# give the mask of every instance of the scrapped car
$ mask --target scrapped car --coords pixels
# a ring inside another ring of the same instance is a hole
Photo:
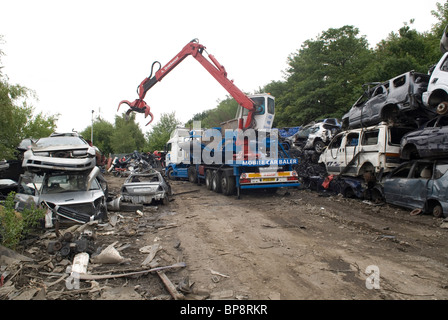
[[[335,134],[341,131],[340,126],[336,124],[332,124],[331,122],[320,121],[322,122],[312,122],[307,125],[302,127],[297,133],[290,137],[285,139],[287,140],[290,146],[294,146],[299,148],[302,150],[313,150],[317,152],[317,153],[321,153],[325,147],[331,140]]]
[[[64,134],[53,134],[53,136],[41,138],[36,141],[32,141],[30,147],[24,152],[22,166],[26,170],[33,172],[41,172],[58,170],[69,171],[82,171],[92,169],[96,164],[96,150],[92,147],[80,136],[72,134],[68,135]]]
[[[46,206],[52,212],[51,219],[53,221],[58,220],[62,222],[68,222],[68,220],[80,223],[86,223],[93,220],[107,220],[107,210],[108,186],[98,167],[94,167],[90,172],[76,172],[72,171],[68,172],[57,171],[45,173],[42,175],[35,174],[28,172],[20,177],[18,191],[15,197],[16,203],[16,207],[19,211],[30,204]]]
[[[440,41],[440,48],[443,54],[443,55],[436,65],[430,69],[430,80],[428,86],[427,91],[423,93],[422,98],[424,104],[430,108],[434,109],[440,114],[446,114],[448,111],[448,47],[448,41],[447,26],[444,31],[444,32]]]
[[[435,158],[448,157],[448,115],[440,115],[429,121],[421,128],[405,135],[401,141],[401,158],[405,160],[424,158]]]
[[[342,127],[342,122],[341,124],[337,118],[323,118],[325,119],[320,119],[316,120],[317,124],[319,122],[321,122],[334,125],[340,127]]]
[[[363,86],[368,88],[365,91],[346,114],[342,117],[343,129],[350,129],[375,125],[383,121],[398,124],[410,124],[417,127],[422,123],[430,119],[435,115],[435,111],[425,106],[422,101],[422,93],[427,90],[429,79],[429,75],[410,71],[387,81],[380,83],[368,83]]]
[[[423,103],[430,108],[435,110],[438,114],[446,114],[448,111],[448,53],[445,53],[438,63],[431,71],[431,76],[428,87],[426,92],[423,93],[422,98]]]
[[[407,127],[398,127],[390,126],[383,122],[376,126],[354,129],[341,132],[335,136],[320,156],[319,162],[325,165],[328,174],[352,176],[355,177],[361,177],[367,174],[374,178],[378,173],[390,171],[400,164],[400,142],[403,135],[414,129]]]
[[[150,204],[154,201],[166,201],[171,194],[171,189],[159,171],[152,169],[148,171],[140,173],[131,173],[124,182],[121,189],[121,202],[130,202],[134,204]]]
[[[436,217],[448,216],[448,200],[446,196],[448,193],[448,160],[415,160],[401,164],[383,179],[383,192],[386,202],[395,205],[411,209],[422,210],[423,213],[431,213]]]

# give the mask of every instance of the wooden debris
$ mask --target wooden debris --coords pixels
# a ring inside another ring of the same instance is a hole
[[[210,270],[213,275],[217,275],[225,278],[230,278],[230,276],[226,275],[223,274],[218,272],[211,269]]]
[[[110,279],[115,278],[132,276],[136,275],[140,275],[152,272],[181,267],[185,267],[187,265],[183,262],[181,262],[168,266],[160,267],[144,270],[132,272],[121,274],[99,275],[91,274],[80,274],[79,276],[80,280],[91,280]]]
[[[147,247],[149,247],[149,253],[145,260],[143,261],[141,265],[144,267],[148,266],[149,264],[153,259],[157,253],[161,248],[160,244],[158,243],[156,243]]]
[[[168,291],[175,300],[184,300],[185,298],[183,294],[178,292],[176,288],[170,280],[163,271],[159,270],[157,273],[166,287]]]

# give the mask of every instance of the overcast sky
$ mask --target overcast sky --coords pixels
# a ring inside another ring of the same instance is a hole
[[[421,32],[429,30],[436,20],[431,14],[440,0],[377,0],[373,1],[347,0],[318,0],[310,1],[288,0],[176,0],[166,1],[146,0],[108,1],[98,0],[57,1],[47,0],[0,0],[0,35],[4,35],[0,48],[6,55],[2,57],[3,71],[9,78],[10,83],[23,85],[35,91],[40,101],[31,101],[36,111],[51,114],[59,113],[58,131],[81,131],[91,124],[92,113],[113,123],[115,115],[127,110],[127,105],[122,105],[118,113],[117,108],[121,100],[134,101],[137,97],[136,88],[144,78],[149,76],[152,62],[159,61],[164,66],[194,37],[226,68],[228,75],[241,90],[251,93],[274,80],[282,80],[288,56],[298,50],[306,39],[314,39],[323,31],[348,25],[356,26],[373,47],[391,32],[396,32],[411,19],[415,19],[414,28]],[[145,99],[155,117],[154,124],[160,119],[161,114],[174,111],[179,121],[186,122],[195,114],[216,107],[218,101],[226,98],[228,94],[193,57],[189,57],[149,91]],[[137,114],[137,121],[144,132],[151,129],[152,125],[144,126],[148,121],[143,114]],[[370,79],[377,82],[386,79]]]

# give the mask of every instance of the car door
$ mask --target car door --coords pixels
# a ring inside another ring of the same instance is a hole
[[[21,174],[18,183],[18,191],[15,196],[15,202],[19,203],[19,207],[25,206],[33,203],[37,205],[41,186],[42,176],[35,175]]]
[[[341,157],[345,155],[340,150],[346,133],[342,132],[334,137],[328,146],[325,150],[321,155],[319,162],[324,163],[327,171],[330,174],[339,174],[341,171]]]
[[[416,135],[418,131],[418,136],[413,136],[412,139],[416,146],[421,157],[427,157],[431,155],[431,150],[435,150],[436,147],[432,139],[432,136],[437,133],[438,129],[436,128],[437,118],[435,118],[426,123],[425,128],[421,130],[416,130]]]
[[[401,165],[391,172],[385,179],[383,183],[384,196],[387,203],[398,205],[405,205],[406,203],[402,194],[402,190],[405,185],[409,179],[409,175],[414,164],[413,162],[409,162]]]
[[[428,192],[428,183],[432,177],[433,169],[433,162],[423,161],[417,161],[412,167],[409,174],[407,179],[403,179],[400,183],[400,192],[401,192],[403,205],[409,208],[416,208],[423,209],[426,199]]]
[[[359,145],[359,136],[360,134],[358,130],[353,132],[349,132],[346,136],[340,149],[341,155],[340,159],[341,163],[341,167],[346,174],[351,175],[357,175],[357,166],[359,163],[359,159],[357,154],[360,150]]]
[[[438,156],[439,155],[445,155],[448,151],[448,117],[446,116],[440,116],[436,123],[434,127],[431,131],[432,135],[432,140],[434,144],[434,148],[432,150],[436,152]]]
[[[448,168],[448,160],[437,160],[434,165],[434,171],[432,179],[428,183],[427,191],[428,189],[427,199],[435,199],[442,204],[448,201],[447,197],[448,191],[448,174],[447,176]]]
[[[361,122],[363,126],[368,125],[376,123],[380,120],[381,110],[387,98],[388,94],[388,90],[387,85],[383,84],[375,88],[371,98],[365,104],[361,111]]]

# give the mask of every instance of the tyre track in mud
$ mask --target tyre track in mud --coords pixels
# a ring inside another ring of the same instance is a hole
[[[406,244],[398,244],[388,238],[374,238],[385,231],[366,222],[355,221],[335,213],[317,213],[315,207],[323,203],[321,199],[311,199],[316,205],[290,205],[291,196],[283,197],[280,190],[277,195],[254,194],[244,195],[241,200],[217,194],[192,184],[177,181],[172,184],[174,193],[192,190],[196,192],[177,196],[174,205],[180,214],[176,215],[180,227],[175,231],[183,246],[191,278],[200,290],[211,292],[233,291],[232,298],[266,299],[277,297],[284,299],[397,299],[446,297],[446,290],[439,286],[439,292],[428,295],[420,286],[435,286],[441,278],[433,274],[429,275],[421,270],[408,270],[413,267],[404,265],[406,251],[398,249]],[[365,282],[368,276],[365,272],[366,267],[378,263],[382,269],[381,277],[383,285],[390,287],[382,290],[367,290]],[[399,285],[410,277],[419,284],[410,294]],[[213,278],[210,270],[215,270],[229,277]],[[438,263],[417,257],[414,262]],[[385,271],[404,269],[402,277],[394,271],[390,272]],[[302,195],[293,190],[293,200]],[[347,204],[341,203],[342,208]]]
[[[355,261],[359,260],[363,255],[372,262],[380,266],[383,272],[381,277],[384,290],[400,298],[410,298],[447,299],[447,283],[443,276],[443,272],[447,270],[447,243],[447,230],[440,228],[441,219],[435,219],[430,216],[410,216],[407,211],[385,205],[380,214],[378,208],[366,205],[357,200],[334,198],[323,198],[317,193],[306,191],[292,191],[293,195],[300,199],[306,209],[301,212],[312,216],[307,222],[310,230],[314,230],[317,237],[336,249],[338,244],[342,245],[341,255],[352,256]],[[290,219],[295,219],[294,215],[285,215]],[[291,202],[297,205],[297,200]]]
[[[448,266],[447,229],[440,228],[441,219],[436,219],[431,216],[410,216],[408,211],[387,205],[381,206],[370,206],[356,199],[348,199],[337,196],[328,197],[313,191],[293,189],[279,189],[276,194],[256,192],[244,194],[240,200],[233,196],[227,197],[186,181],[171,181],[175,199],[161,210],[171,213],[163,216],[164,224],[174,223],[176,227],[159,233],[164,243],[179,243],[180,247],[166,256],[177,257],[188,264],[182,273],[170,275],[175,284],[188,274],[194,293],[204,294],[211,299],[374,299],[446,299],[448,295],[448,282],[443,275]],[[379,267],[380,289],[370,290],[366,288],[366,268],[372,265]],[[149,235],[148,242],[153,241],[153,235]]]

